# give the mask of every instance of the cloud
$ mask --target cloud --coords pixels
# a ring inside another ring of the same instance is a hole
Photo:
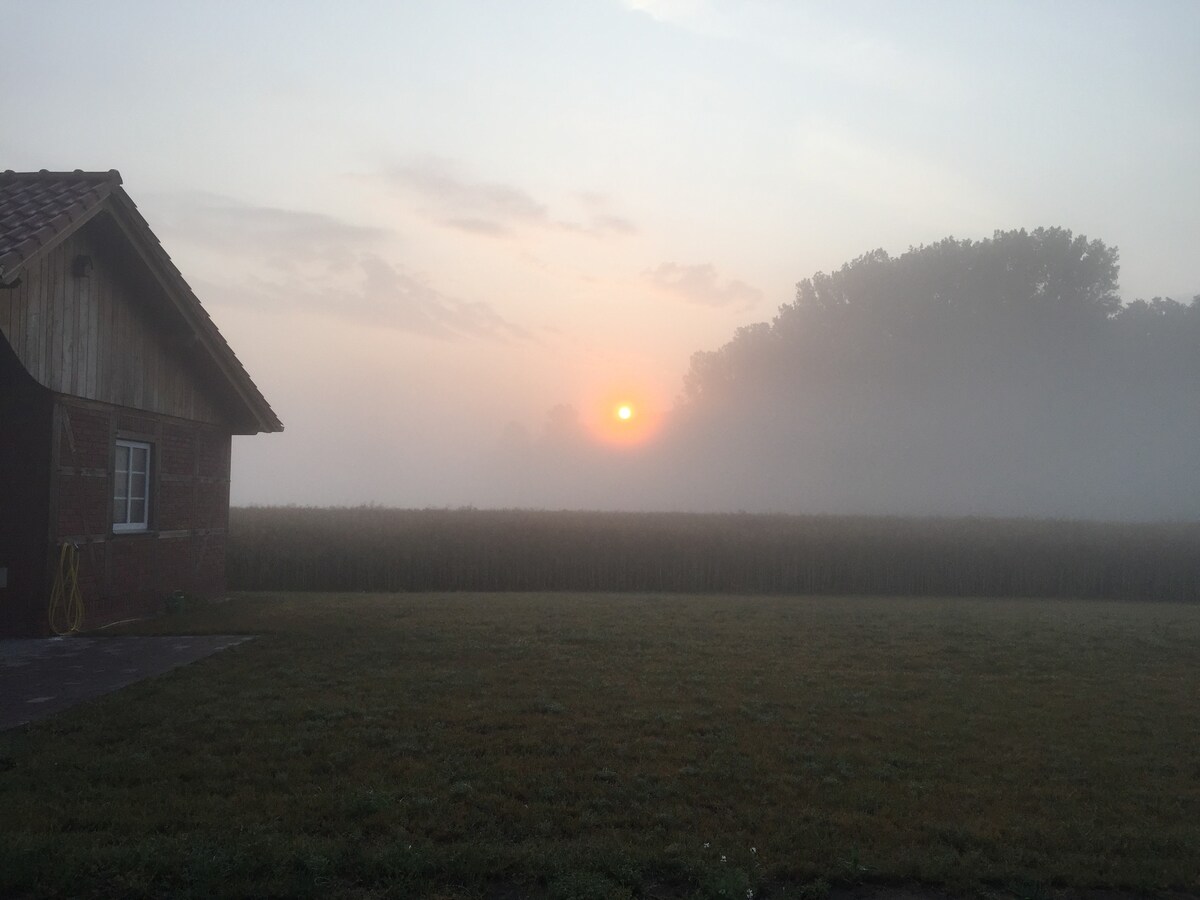
[[[442,293],[423,280],[376,256],[365,256],[359,264],[364,277],[359,289],[348,298],[376,323],[443,339],[470,337],[500,340],[529,340],[532,336],[527,330],[504,319],[488,303],[461,300]]]
[[[601,194],[585,192],[577,194],[587,209],[581,221],[552,217],[547,206],[519,187],[501,183],[468,180],[456,174],[452,165],[445,160],[428,160],[423,162],[399,166],[388,171],[384,177],[392,185],[417,196],[424,205],[423,213],[442,226],[478,236],[503,238],[511,236],[521,229],[558,231],[600,238],[633,234],[638,230],[630,220],[603,210],[604,199]]]
[[[712,307],[726,307],[738,309],[749,309],[762,299],[762,292],[739,280],[728,281],[721,285],[715,268],[711,264],[681,265],[673,263],[661,263],[656,269],[643,272],[644,277],[655,287],[693,304]]]
[[[546,207],[520,188],[504,184],[465,181],[453,174],[449,165],[442,161],[428,161],[423,163],[396,167],[386,175],[389,181],[416,194],[430,205],[429,213],[443,225],[477,234],[505,235],[518,225],[544,226],[549,222]]]
[[[191,194],[171,197],[168,230],[175,232],[171,242],[190,242],[214,253],[188,267],[207,298],[236,297],[239,303],[286,313],[303,310],[445,340],[468,338],[503,341],[533,340],[531,332],[505,318],[486,302],[460,299],[444,293],[403,266],[386,259],[381,249],[390,233],[383,229],[349,223],[325,214],[255,206],[212,195]]]
[[[155,198],[165,206],[163,222],[156,221],[156,228],[166,233],[174,232],[186,240],[228,253],[256,255],[272,266],[292,270],[302,261],[320,261],[336,269],[344,269],[353,264],[355,250],[381,242],[389,233],[386,229],[349,223],[327,214],[247,204],[218,194],[191,192]]]
[[[627,219],[617,216],[601,214],[591,215],[584,223],[563,221],[554,223],[554,227],[563,231],[583,234],[594,237],[604,237],[608,235],[625,236],[637,233],[637,227]]]
[[[510,233],[509,229],[497,222],[485,219],[463,217],[442,220],[442,224],[458,230],[473,234],[491,237],[502,237]]]
[[[365,252],[357,255],[349,270],[309,270],[298,273],[254,273],[238,283],[211,289],[225,295],[234,294],[240,303],[287,313],[304,310],[378,328],[388,328],[441,340],[478,339],[505,342],[536,340],[529,330],[508,320],[487,302],[466,300],[443,293],[423,278],[375,253]]]

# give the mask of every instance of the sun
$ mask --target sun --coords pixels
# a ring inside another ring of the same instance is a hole
[[[582,419],[592,437],[609,447],[631,449],[639,447],[653,440],[659,432],[663,418],[657,393],[635,385],[625,384],[612,386],[603,386],[593,392],[584,405],[587,411]]]

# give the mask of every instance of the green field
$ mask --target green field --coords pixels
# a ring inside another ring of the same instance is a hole
[[[303,896],[493,898],[817,897],[867,889],[1022,897],[1200,892],[1200,605],[1083,601],[551,594],[249,595],[138,626],[139,632],[252,632],[261,637],[195,665],[0,737],[0,896]]]
[[[1024,519],[620,512],[549,510],[409,509],[362,506],[335,508],[273,507],[231,508],[227,574],[232,588],[249,591],[364,591],[368,592],[499,591],[639,592],[730,594],[1024,597],[1033,598],[1200,601],[1200,522],[1127,523]]]

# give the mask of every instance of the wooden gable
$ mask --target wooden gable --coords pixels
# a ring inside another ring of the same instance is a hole
[[[222,426],[237,434],[283,430],[280,423],[120,185],[118,173],[7,173],[0,174],[0,332],[28,373],[44,387],[61,394]]]

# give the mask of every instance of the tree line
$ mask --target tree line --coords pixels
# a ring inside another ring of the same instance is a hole
[[[875,249],[838,269],[800,280],[794,301],[782,306],[773,320],[742,328],[722,348],[694,354],[656,479],[666,499],[704,491],[712,506],[803,511],[1110,519],[1200,519],[1200,473],[1194,449],[1200,445],[1200,303],[1161,298],[1121,303],[1117,249],[1060,227],[998,232],[980,241],[947,239],[893,256]]]

